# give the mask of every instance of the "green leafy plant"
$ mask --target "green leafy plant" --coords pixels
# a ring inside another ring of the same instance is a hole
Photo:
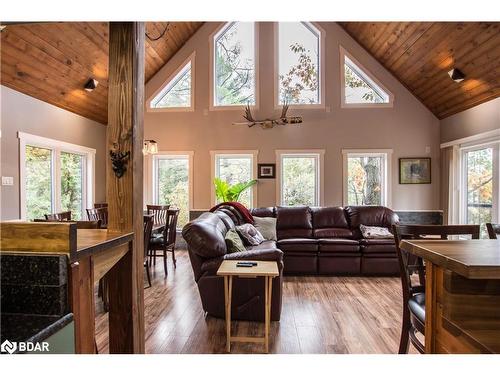
[[[238,202],[240,197],[242,193],[254,185],[257,184],[257,180],[254,179],[246,182],[242,182],[231,185],[225,181],[219,178],[215,178],[214,181],[215,189],[215,193],[217,198],[219,202]]]

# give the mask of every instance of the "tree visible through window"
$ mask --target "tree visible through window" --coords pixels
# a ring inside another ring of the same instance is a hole
[[[278,24],[279,62],[279,101],[282,105],[285,101],[290,104],[320,104],[320,65],[319,61],[320,51],[320,33],[310,24],[302,22],[281,22]]]
[[[307,205],[312,206],[319,205],[318,192],[319,194],[318,183],[319,165],[318,157],[314,155],[281,155],[281,179],[281,205],[288,206]]]
[[[371,153],[362,154],[356,153],[347,153],[347,158],[345,168],[347,168],[345,187],[347,191],[347,200],[344,204],[351,205],[387,205],[386,191],[387,169],[387,155],[378,153],[377,154]]]
[[[247,182],[253,179],[253,159],[251,155],[216,155],[215,161],[216,163],[216,176],[225,181],[231,185],[242,182]],[[247,207],[252,207],[252,192],[255,187],[252,187],[242,193],[239,201]]]
[[[344,96],[345,104],[372,104],[389,103],[390,98],[387,92],[386,92],[370,78],[368,74],[365,72],[348,57],[344,55]]]
[[[466,152],[465,156],[466,168],[466,200],[467,204],[466,211],[466,224],[480,224],[482,227],[482,234],[486,237],[486,233],[484,224],[492,221],[493,215],[493,148],[489,147]]]
[[[174,108],[191,107],[191,102],[192,89],[191,80],[191,61],[189,61],[172,79],[165,87],[151,102],[151,108]]]
[[[25,150],[25,174],[26,208],[26,219],[31,220],[37,218],[43,218],[44,215],[52,212],[52,151],[48,149],[26,145]]]
[[[84,157],[78,154],[63,152],[60,153],[61,174],[61,211],[72,211],[72,220],[82,220],[83,202],[83,165]]]
[[[232,22],[225,26],[219,34],[215,36],[214,45],[214,65],[214,106],[255,104],[255,35],[253,22]]]
[[[174,156],[161,156],[157,159],[156,164],[157,185],[156,192],[156,203],[163,205],[170,205],[179,209],[178,227],[183,227],[189,220],[189,160],[188,156],[180,155]]]

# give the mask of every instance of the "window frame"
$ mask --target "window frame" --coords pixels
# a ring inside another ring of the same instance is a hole
[[[349,157],[383,157],[383,170],[382,187],[383,193],[381,196],[381,205],[390,208],[392,207],[392,165],[393,149],[342,149],[343,163],[343,206],[349,206],[348,201],[348,161]]]
[[[211,204],[213,208],[217,203],[217,199],[215,193],[215,187],[213,182],[215,177],[217,177],[216,172],[217,172],[216,161],[219,156],[235,157],[248,156],[251,158],[252,164],[251,172],[252,174],[250,179],[257,179],[258,173],[258,150],[210,150],[211,162],[211,178],[210,182],[211,188]],[[258,189],[257,185],[252,186],[251,203],[251,207],[257,207],[258,201]]]
[[[283,149],[285,150],[276,150],[276,201],[278,205],[284,205],[283,199],[282,188],[283,179],[282,172],[283,174],[282,161],[284,156],[297,156],[312,157],[316,158],[317,162],[316,191],[316,206],[324,206],[324,183],[325,179],[324,174],[324,161],[325,149],[302,149],[304,150],[296,149],[289,150]]]
[[[468,199],[467,194],[467,164],[465,159],[468,152],[480,150],[486,148],[493,148],[492,163],[493,174],[492,177],[492,222],[500,222],[500,139],[492,140],[491,141],[484,139],[482,140],[462,145],[458,148],[458,200],[458,218],[460,224],[467,224],[467,218]]]
[[[320,103],[314,104],[289,104],[289,107],[293,109],[326,109],[326,82],[325,78],[326,64],[326,33],[324,29],[315,22],[298,21],[305,25],[308,29],[312,29],[319,34],[319,87],[319,97]],[[280,104],[279,91],[280,91],[279,76],[279,22],[273,22],[274,46],[274,69],[273,73],[274,77],[273,81],[274,87],[274,109],[277,110],[282,108],[283,104]]]
[[[209,40],[209,111],[225,111],[236,110],[240,111],[247,106],[238,104],[234,105],[215,105],[215,93],[216,89],[215,84],[215,42],[218,36],[222,34],[226,30],[233,24],[237,22],[247,22],[245,21],[233,21],[221,23],[211,35],[210,33]],[[260,26],[259,22],[248,21],[254,23],[254,57],[255,77],[254,88],[255,104],[249,107],[256,110],[260,108],[259,107],[260,94],[259,65],[259,30]]]
[[[196,52],[193,52],[179,65],[173,73],[171,73],[161,86],[150,96],[146,103],[146,108],[147,112],[191,112],[195,111],[195,62]],[[177,107],[157,108],[153,108],[151,105],[155,98],[163,92],[161,91],[165,91],[174,78],[185,68],[189,62],[191,66],[190,106],[188,107]]]
[[[82,165],[82,212],[81,210],[82,219],[86,218],[86,213],[85,209],[93,206],[95,194],[95,158],[96,150],[92,148],[22,132],[18,132],[20,161],[19,166],[20,196],[20,219],[26,220],[27,209],[26,204],[26,146],[30,146],[48,149],[52,150],[51,157],[51,164],[52,202],[51,209],[53,213],[62,211],[61,206],[61,152],[76,154],[86,157]]]
[[[362,64],[350,53],[341,45],[339,45],[339,54],[340,58],[339,62],[340,70],[340,87],[341,91],[340,100],[340,107],[344,109],[359,108],[393,108],[395,98],[393,93],[368,69]],[[386,92],[389,97],[389,103],[346,103],[345,94],[345,72],[344,68],[345,62],[345,57],[347,57],[371,80],[384,91]]]

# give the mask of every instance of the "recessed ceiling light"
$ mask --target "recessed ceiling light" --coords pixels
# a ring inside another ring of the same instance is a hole
[[[464,80],[465,78],[465,74],[457,68],[454,68],[448,72],[448,74],[452,80],[453,80],[456,82],[460,82]]]
[[[89,92],[93,91],[98,85],[98,81],[92,78],[90,78],[87,82],[84,87],[85,90]]]

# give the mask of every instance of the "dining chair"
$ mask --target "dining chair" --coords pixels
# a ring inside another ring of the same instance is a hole
[[[400,246],[401,240],[406,239],[412,240],[419,239],[446,240],[452,235],[470,235],[472,239],[479,239],[480,233],[480,225],[394,225],[393,230],[399,264],[403,296],[403,314],[401,335],[398,353],[403,354],[408,353],[409,345],[410,341],[417,350],[421,353],[425,353],[425,345],[417,338],[417,332],[425,335],[425,266],[422,258],[418,257],[403,250]]]
[[[148,258],[148,249],[151,238],[153,225],[153,216],[151,215],[144,215],[144,265],[146,272],[149,287],[151,287],[150,266],[150,264]]]
[[[61,212],[52,214],[45,214],[45,219],[48,221],[71,221],[71,211],[63,211],[65,212]]]
[[[490,239],[498,239],[498,236],[500,236],[500,224],[486,223],[486,225],[488,233]]]
[[[107,228],[108,220],[108,208],[106,207],[101,207],[99,208],[90,208],[86,209],[87,215],[89,221],[96,221],[100,220],[101,222],[101,228]]]
[[[108,203],[104,202],[102,203],[94,203],[94,208],[108,208]]]
[[[167,211],[170,207],[170,205],[147,205],[147,215],[152,215],[153,217],[153,225],[156,226],[166,224],[167,218]]]
[[[157,255],[157,251],[162,251],[161,255],[163,258],[165,277],[167,274],[167,251],[172,252],[172,259],[174,267],[176,269],[175,248],[176,240],[177,222],[179,213],[179,209],[167,209],[166,221],[162,235],[154,237],[152,237],[149,243],[149,255],[151,260],[151,258],[155,259]]]

